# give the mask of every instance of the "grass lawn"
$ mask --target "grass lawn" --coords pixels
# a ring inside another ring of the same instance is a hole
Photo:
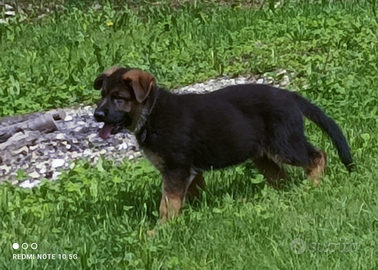
[[[0,117],[81,103],[93,104],[100,96],[91,86],[96,75],[112,65],[140,67],[155,75],[160,85],[170,88],[186,85],[222,75],[261,74],[280,80],[280,70],[285,69],[291,76],[289,89],[299,92],[317,104],[340,125],[349,141],[357,167],[356,173],[348,174],[329,139],[313,124],[306,122],[307,133],[310,141],[327,152],[329,165],[320,188],[312,188],[302,170],[289,168],[290,180],[284,189],[277,190],[263,185],[261,177],[250,164],[206,173],[207,190],[202,200],[186,206],[181,217],[158,229],[154,237],[147,236],[147,231],[155,227],[158,217],[158,206],[161,194],[160,175],[146,160],[135,162],[126,161],[116,167],[111,160],[100,159],[97,165],[91,166],[84,160],[77,163],[73,170],[64,172],[58,181],[45,183],[31,190],[20,189],[4,182],[0,187],[0,269],[299,269],[378,269],[378,178],[377,88],[378,74],[378,22],[376,1],[286,1],[275,7],[271,0],[263,6],[236,4],[231,5],[190,1],[183,4],[157,5],[147,1],[128,7],[107,3],[98,11],[86,5],[76,6],[69,4],[63,10],[55,11],[40,19],[23,14],[9,20],[9,24],[0,24]],[[13,243],[29,243],[28,250],[11,248]],[[291,242],[299,238],[306,243],[305,252],[296,255],[302,242]],[[28,255],[34,259],[13,259],[15,253]],[[55,254],[55,259],[38,258],[38,254]],[[31,242],[39,245],[34,251],[30,247]]]

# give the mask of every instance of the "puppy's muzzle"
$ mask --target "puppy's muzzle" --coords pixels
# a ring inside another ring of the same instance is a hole
[[[95,116],[96,121],[100,122],[104,122],[109,112],[109,110],[105,108],[101,109],[96,109],[94,113],[94,118]]]

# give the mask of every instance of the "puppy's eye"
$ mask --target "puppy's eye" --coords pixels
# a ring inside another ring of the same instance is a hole
[[[114,95],[112,96],[113,100],[124,100],[124,98],[118,95]]]

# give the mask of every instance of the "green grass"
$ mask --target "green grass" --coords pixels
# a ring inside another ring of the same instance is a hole
[[[329,166],[320,189],[311,188],[301,170],[289,168],[290,181],[285,189],[277,190],[255,184],[261,178],[250,165],[206,173],[207,190],[202,201],[187,205],[181,217],[157,230],[156,237],[148,237],[146,232],[155,226],[161,191],[159,174],[145,161],[134,163],[128,161],[116,167],[111,161],[101,160],[95,167],[80,161],[73,170],[64,173],[57,182],[48,182],[32,190],[24,190],[5,184],[0,185],[0,269],[368,269],[378,269],[376,249],[378,235],[378,176],[377,93],[378,69],[377,64],[378,20],[374,1],[295,2],[289,1],[277,9],[235,8],[193,1],[178,7],[143,4],[138,8],[113,10],[111,4],[105,5],[104,11],[68,8],[62,13],[57,12],[40,20],[27,19],[20,23],[16,17],[8,26],[0,25],[0,116],[9,115],[81,103],[92,104],[100,95],[91,88],[96,75],[111,65],[134,66],[148,70],[156,76],[161,85],[171,88],[222,75],[265,74],[279,80],[278,70],[284,69],[293,74],[289,88],[300,92],[320,106],[341,126],[349,141],[358,170],[349,175],[341,164],[329,139],[312,124],[305,123],[309,140],[329,154]],[[311,244],[345,243],[358,242],[357,252],[310,252]],[[77,260],[12,260],[12,254],[77,254]],[[305,240],[309,248],[298,256],[290,250],[290,243],[297,238]],[[13,250],[11,245],[15,243],[38,243],[37,251]]]

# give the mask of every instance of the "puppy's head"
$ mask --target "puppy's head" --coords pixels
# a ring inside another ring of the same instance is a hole
[[[113,67],[97,77],[94,83],[94,88],[97,90],[101,90],[102,99],[99,101],[98,106],[94,113],[94,116],[97,121],[105,123],[99,134],[101,138],[105,139],[109,137],[111,133],[115,133],[124,127],[133,132],[141,115],[146,100],[155,86],[156,85],[154,77],[150,74],[139,69],[129,69],[117,67]]]

